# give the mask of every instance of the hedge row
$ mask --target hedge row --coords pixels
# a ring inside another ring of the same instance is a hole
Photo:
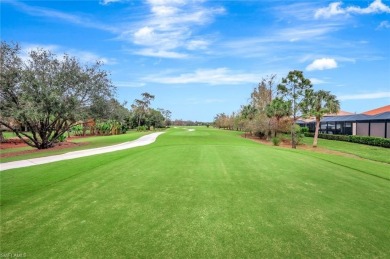
[[[318,138],[333,140],[350,142],[369,145],[373,146],[377,146],[381,147],[390,148],[390,139],[375,137],[364,136],[350,135],[341,135],[323,134],[319,134]],[[305,136],[310,137],[314,137],[314,133],[309,132],[305,132]]]

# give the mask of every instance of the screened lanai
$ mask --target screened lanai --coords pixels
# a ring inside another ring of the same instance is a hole
[[[376,115],[369,115],[361,114],[341,116],[335,116],[325,117],[321,120],[319,133],[329,134],[350,135],[370,136],[386,138],[390,138],[390,112],[386,112]],[[309,120],[298,120],[297,124],[308,127],[310,132],[314,132],[315,128],[315,120],[307,121]]]

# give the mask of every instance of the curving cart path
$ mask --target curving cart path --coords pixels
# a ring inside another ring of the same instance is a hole
[[[36,158],[25,160],[4,163],[0,163],[0,171],[8,170],[10,169],[26,167],[43,164],[66,160],[83,157],[106,153],[127,149],[143,146],[153,143],[159,135],[163,134],[165,132],[157,132],[143,136],[138,139],[131,141],[115,145],[98,148],[82,150],[78,151],[70,152],[64,154],[45,157]]]

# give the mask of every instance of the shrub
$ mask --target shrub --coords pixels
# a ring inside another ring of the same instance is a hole
[[[56,143],[58,143],[65,142],[67,137],[65,136],[67,135],[63,134],[59,136],[55,142]]]
[[[281,141],[281,138],[277,137],[273,137],[272,140],[273,145],[275,146],[279,146]]]
[[[300,126],[296,124],[294,127],[295,132],[296,136],[296,143],[297,145],[301,144],[304,137],[305,137],[304,133],[307,128],[307,132],[308,130],[308,128],[306,127],[300,127]]]
[[[135,129],[138,131],[146,131],[147,130],[146,126],[139,126]]]
[[[96,129],[99,135],[109,135],[111,132],[112,126],[113,128],[113,123],[110,122],[112,121],[105,121],[107,122],[102,122],[96,123]]]
[[[331,140],[343,141],[362,144],[381,147],[390,148],[390,139],[375,137],[366,136],[348,135],[341,135],[323,134],[319,134],[319,138]],[[314,137],[314,133],[305,132],[305,136],[311,137]]]
[[[300,132],[304,134],[308,132],[309,132],[309,128],[307,127],[300,127]]]
[[[125,124],[123,124],[119,127],[121,127],[120,130],[122,134],[124,134],[128,131],[129,127]]]
[[[71,128],[71,132],[75,132],[73,133],[77,136],[81,136],[83,133],[83,126],[79,124],[77,125],[76,125]]]
[[[381,138],[375,137],[362,136],[358,136],[354,135],[356,136],[349,136],[349,142],[359,143],[368,145],[377,146],[383,147],[390,148],[390,139]]]

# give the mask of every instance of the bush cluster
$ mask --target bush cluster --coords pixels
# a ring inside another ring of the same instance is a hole
[[[305,133],[307,133],[309,129],[307,128],[309,127],[300,127],[299,125],[295,124],[294,127],[295,132],[296,136],[296,144],[298,145],[302,143],[304,136],[305,138]]]
[[[147,127],[145,126],[139,126],[135,129],[138,131],[147,131]]]
[[[279,146],[281,141],[281,138],[277,137],[273,137],[272,140],[273,145],[275,146]]]
[[[369,145],[373,146],[377,146],[381,147],[390,148],[390,139],[375,137],[366,136],[348,135],[343,135],[323,134],[319,134],[318,136],[319,138],[333,140],[350,142]],[[314,133],[307,132],[306,131],[305,136],[310,137],[314,137]]]
[[[126,124],[122,124],[120,127],[120,130],[122,134],[125,134],[129,129],[129,128]]]

